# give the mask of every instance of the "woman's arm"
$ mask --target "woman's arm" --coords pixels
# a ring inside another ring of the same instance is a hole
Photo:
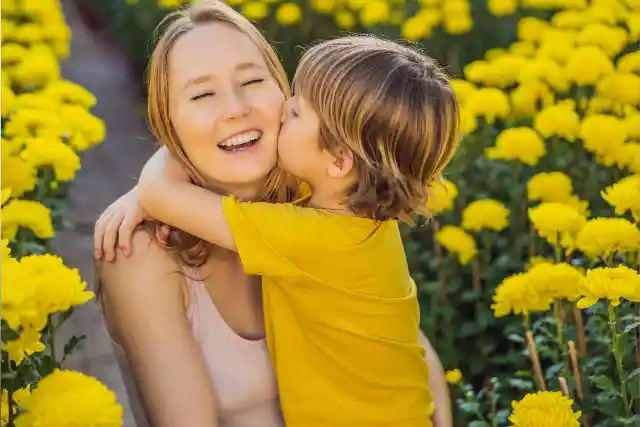
[[[120,256],[112,263],[102,263],[99,272],[102,283],[101,291],[106,322],[115,341],[122,346],[135,379],[147,416],[152,427],[214,427],[218,426],[214,394],[203,358],[190,330],[186,312],[183,276],[177,273],[178,267],[171,256],[154,243],[146,232],[138,231],[133,235],[132,245],[133,251],[129,257]]]
[[[429,366],[429,385],[434,399],[435,411],[433,417],[433,421],[434,427],[453,427],[453,421],[449,387],[445,378],[445,373],[439,358],[436,352],[431,345],[428,339],[424,333],[420,330],[420,342],[426,350],[425,359]]]

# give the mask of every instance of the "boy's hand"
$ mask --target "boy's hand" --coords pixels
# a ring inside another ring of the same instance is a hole
[[[104,259],[110,262],[115,259],[116,251],[116,245],[122,250],[125,256],[129,256],[131,252],[131,240],[133,233],[137,226],[147,219],[152,219],[140,205],[137,185],[129,192],[122,196],[108,207],[102,214],[95,225],[94,232],[94,254],[96,259]]]

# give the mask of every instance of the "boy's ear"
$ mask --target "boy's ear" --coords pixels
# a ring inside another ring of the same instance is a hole
[[[354,156],[352,151],[348,150],[340,150],[337,155],[333,155],[333,161],[329,164],[328,169],[328,173],[330,177],[335,178],[342,178],[348,175],[352,171],[354,164]]]

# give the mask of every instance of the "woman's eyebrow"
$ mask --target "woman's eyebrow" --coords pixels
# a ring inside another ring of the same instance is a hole
[[[213,79],[216,77],[215,74],[208,74],[189,79],[185,84],[183,88],[184,89],[191,85],[203,83]],[[235,68],[236,71],[240,71],[248,69],[257,69],[264,70],[265,67],[257,63],[249,61],[250,62],[245,62],[238,64]]]

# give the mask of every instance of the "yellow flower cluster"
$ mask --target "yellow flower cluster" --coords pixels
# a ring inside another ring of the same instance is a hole
[[[616,215],[624,215],[627,211],[631,213],[636,222],[640,222],[640,174],[637,174],[623,178],[619,181],[603,190],[601,194],[604,200],[614,207]]]
[[[447,34],[460,35],[468,33],[473,29],[473,20],[470,0],[419,0],[417,11],[412,7],[407,7],[405,0],[308,0],[301,2],[282,0],[227,0],[226,3],[234,7],[251,20],[259,21],[272,16],[278,24],[285,27],[295,25],[304,19],[304,13],[332,16],[337,27],[343,30],[353,30],[357,26],[367,29],[377,26],[390,24],[400,26],[402,35],[405,39],[414,41],[427,39],[438,28],[442,28]],[[194,3],[198,0],[156,0],[159,7],[166,9],[173,9],[189,3]],[[502,12],[509,8],[501,4],[506,1],[511,4],[515,0],[497,0],[496,4],[497,16],[506,16]],[[138,0],[126,0],[131,5],[138,4]]]
[[[506,129],[499,134],[494,147],[487,149],[487,156],[492,159],[515,160],[534,167],[547,151],[544,139],[560,138],[571,142],[580,139],[586,149],[594,154],[600,163],[625,169],[636,173],[640,172],[640,88],[640,54],[637,50],[638,33],[637,24],[639,13],[637,4],[616,1],[540,1],[538,5],[533,1],[522,3],[523,8],[541,8],[561,9],[549,22],[533,17],[525,17],[518,22],[518,40],[506,49],[492,49],[486,53],[485,58],[468,64],[464,70],[466,81],[454,81],[454,88],[462,105],[463,131],[467,133],[475,129],[477,125],[465,125],[482,119],[489,125],[500,119],[503,123],[529,121],[531,128],[523,126]],[[488,1],[489,9],[496,15],[512,13],[512,5],[505,0]],[[590,98],[586,95],[590,91],[596,94]],[[637,48],[628,50],[635,44]]]
[[[445,179],[441,181],[434,183],[431,189],[431,193],[427,200],[427,208],[431,213],[435,214],[454,209],[453,208],[455,199],[458,195],[458,189],[453,183]]]
[[[526,395],[522,400],[512,403],[513,411],[509,418],[511,423],[510,427],[580,427],[579,419],[581,415],[580,411],[574,412],[572,408],[573,404],[573,400],[565,396],[561,392],[544,391]]]
[[[122,427],[123,408],[116,400],[116,395],[96,379],[74,371],[56,370],[53,373],[42,379],[36,389],[22,397],[20,405],[26,412],[18,416],[15,421],[15,427],[28,427],[37,426],[42,427],[83,426]]]
[[[445,372],[445,377],[447,382],[452,385],[458,384],[462,379],[462,374],[460,370],[458,369],[454,369]]]
[[[2,117],[3,121],[2,156],[2,190],[12,198],[2,209],[2,235],[10,240],[14,238],[19,228],[29,228],[40,239],[50,239],[53,235],[49,210],[37,200],[29,201],[16,199],[30,194],[39,185],[56,185],[43,181],[42,173],[50,167],[54,181],[71,181],[80,167],[78,152],[99,143],[105,137],[105,128],[103,122],[88,111],[96,102],[95,97],[82,87],[60,78],[59,60],[68,54],[70,33],[61,11],[59,0],[44,0],[36,2],[10,0],[2,3]]]
[[[508,218],[509,214],[509,210],[500,202],[492,199],[482,199],[469,203],[462,213],[462,227],[468,231],[478,232],[484,229],[491,230],[497,232],[502,230],[508,226],[509,222]]]
[[[506,278],[496,289],[493,300],[492,308],[496,317],[502,317],[511,313],[518,314],[527,314],[531,312],[548,311],[554,301],[565,300],[575,301],[581,297],[582,273],[567,263],[553,264],[545,262],[535,265],[526,272],[513,275]]]
[[[56,315],[93,298],[76,269],[67,268],[59,257],[49,254],[30,254],[30,241],[51,239],[54,235],[51,210],[42,202],[58,188],[58,182],[73,180],[80,167],[78,152],[99,143],[105,136],[104,123],[89,112],[96,102],[95,97],[84,88],[61,78],[59,61],[69,54],[70,29],[66,25],[59,0],[2,0],[2,131],[1,154],[2,190],[2,238],[1,254],[3,341],[2,350],[8,354],[7,363],[20,367],[29,378],[41,378],[42,372],[27,372],[40,369],[38,362],[22,363],[28,358],[49,350],[55,363],[59,362],[42,337],[43,331],[52,337],[58,326],[50,321]],[[98,425],[118,427],[122,425],[122,408],[116,401],[114,395],[95,379],[75,372],[57,371],[31,385],[37,385],[32,394],[29,388],[15,390],[10,395],[5,388],[16,386],[12,377],[3,378],[1,425],[26,426]],[[4,339],[5,323],[16,334],[15,338]],[[21,229],[29,230],[31,234],[19,234]],[[18,250],[15,258],[11,253],[11,248]]]

